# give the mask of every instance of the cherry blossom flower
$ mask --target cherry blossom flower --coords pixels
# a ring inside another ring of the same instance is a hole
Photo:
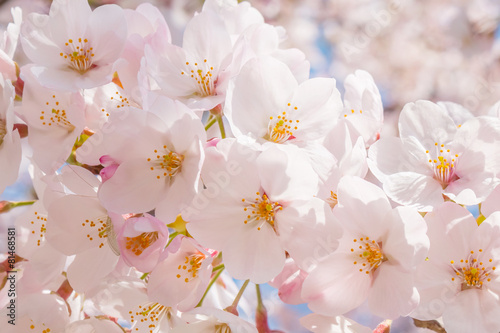
[[[187,227],[190,234],[204,246],[221,251],[225,267],[232,276],[238,279],[248,279],[256,283],[267,282],[281,271],[285,262],[285,249],[301,265],[310,265],[307,260],[314,257],[313,253],[317,248],[319,239],[334,251],[340,230],[332,220],[329,207],[321,200],[311,198],[316,191],[317,177],[311,168],[307,163],[287,163],[289,151],[274,147],[260,153],[236,141],[222,140],[215,147],[206,149],[207,159],[202,175],[206,188],[193,201],[191,208],[183,216],[188,222]],[[309,233],[310,238],[301,243],[295,239]],[[324,241],[325,233],[332,237]],[[276,169],[283,170],[280,174],[275,173]],[[224,164],[232,166],[226,169]]]
[[[33,161],[45,172],[51,172],[56,170],[62,166],[69,156],[76,140],[80,135],[84,127],[84,100],[81,94],[76,92],[66,92],[56,91],[46,88],[39,84],[28,66],[23,68],[21,72],[21,76],[25,82],[22,105],[17,111],[18,115],[28,124],[29,132],[28,141],[33,149]]]
[[[385,138],[376,143],[370,148],[368,161],[371,171],[383,184],[384,190],[390,198],[398,203],[414,207],[422,211],[429,211],[444,201],[443,195],[461,204],[472,205],[482,202],[499,182],[497,175],[500,170],[500,164],[497,158],[500,138],[500,120],[490,117],[479,117],[470,119],[461,124],[456,124],[443,107],[427,101],[406,104],[400,116],[399,125],[401,139],[395,138]]]
[[[203,159],[202,143],[206,141],[205,132],[200,121],[191,110],[179,102],[160,96],[149,109],[145,112],[131,108],[129,113],[136,113],[113,122],[113,126],[121,126],[135,128],[136,135],[130,136],[123,140],[124,132],[109,135],[105,137],[113,150],[106,154],[119,164],[111,178],[104,182],[99,189],[99,199],[108,210],[118,213],[138,213],[147,212],[156,208],[156,216],[166,223],[173,222],[184,206],[188,205],[198,189],[199,176]],[[114,138],[122,141],[113,141]]]
[[[333,209],[337,203],[337,186],[342,177],[349,175],[364,178],[368,171],[368,166],[366,160],[367,154],[364,141],[362,137],[358,137],[354,143],[351,139],[351,135],[348,128],[345,123],[339,122],[332,129],[325,139],[323,144],[333,155],[337,161],[328,171],[327,177],[320,186],[318,193],[318,197],[326,201]]]
[[[84,292],[95,286],[99,280],[109,274],[115,267],[118,261],[119,251],[112,222],[109,214],[99,202],[96,191],[100,181],[86,169],[75,167],[67,167],[73,169],[72,180],[62,183],[70,188],[72,193],[60,197],[52,201],[48,208],[48,222],[46,228],[46,239],[56,249],[66,255],[75,255],[74,259],[67,269],[67,276],[70,283],[77,292]],[[94,259],[98,257],[98,262]]]
[[[262,143],[267,141],[280,144],[289,143],[306,142],[323,138],[335,123],[342,109],[341,99],[333,78],[317,78],[308,80],[299,84],[286,65],[270,57],[260,57],[248,61],[234,81],[234,85],[228,94],[229,105],[225,111],[235,136],[248,135]]]
[[[352,136],[352,141],[356,141],[359,136],[363,137],[364,142],[368,146],[375,142],[379,138],[383,122],[383,107],[381,97],[378,89],[374,82],[372,76],[367,72],[362,70],[358,70],[354,73],[347,76],[344,82],[345,93],[344,94],[344,110],[341,119],[344,118],[345,122]]]
[[[31,13],[22,27],[21,38],[23,49],[28,58],[35,64],[30,70],[44,86],[66,90],[76,90],[80,88],[91,88],[111,82],[114,62],[119,58],[124,47],[127,34],[127,27],[122,8],[115,5],[107,5],[101,6],[92,11],[87,0],[76,0],[72,1],[56,0],[51,5],[49,15]]]
[[[13,130],[14,120],[13,100],[15,95],[13,86],[10,80],[5,80],[3,76],[0,73],[0,86],[2,90],[2,94],[0,96],[0,167],[2,171],[0,178],[0,194],[5,188],[5,187],[14,183],[18,176],[19,168],[21,161],[21,144],[19,132],[17,130]]]
[[[224,71],[231,61],[232,51],[231,39],[221,18],[211,11],[206,11],[198,14],[189,21],[183,36],[183,47],[165,43],[156,46],[150,45],[146,46],[145,54],[148,73],[156,82],[161,89],[161,93],[169,97],[182,101],[191,108],[199,110],[210,110],[224,101]]]
[[[144,214],[144,216],[138,217],[133,217],[126,219],[116,234],[118,244],[120,251],[121,257],[126,263],[142,272],[150,272],[157,264],[164,249],[168,242],[168,238],[169,234],[168,229],[165,224],[156,218],[148,214]]]
[[[500,308],[498,301],[500,289],[497,269],[499,262],[498,252],[500,248],[500,212],[493,213],[478,226],[475,219],[465,208],[453,203],[445,203],[426,215],[425,219],[428,225],[428,235],[431,243],[427,261],[420,264],[416,276],[416,284],[421,296],[420,305],[410,316],[423,320],[429,320],[442,317],[447,332],[468,332],[472,331],[493,332],[500,330],[498,319],[500,315]]]
[[[204,293],[210,281],[213,256],[197,244],[193,239],[182,236],[177,236],[166,249],[166,253],[150,274],[148,282],[148,294],[151,301],[157,302],[171,307],[180,311],[187,311],[192,309],[197,305]]]
[[[320,315],[337,316],[356,308],[367,300],[372,314],[389,319],[407,315],[418,305],[419,297],[413,281],[413,276],[416,266],[425,259],[429,241],[426,235],[426,224],[416,210],[406,207],[399,207],[392,209],[388,199],[380,188],[357,177],[347,176],[340,181],[338,188],[338,203],[333,212],[344,228],[344,234],[340,240],[339,249],[321,261],[309,274],[303,283],[302,296],[312,310]]]

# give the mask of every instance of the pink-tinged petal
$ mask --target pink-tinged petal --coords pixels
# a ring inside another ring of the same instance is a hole
[[[284,111],[292,100],[294,92],[298,85],[295,79],[288,68],[282,63],[269,57],[263,57],[250,60],[244,66],[235,80],[230,103],[228,112],[226,115],[234,127],[233,132],[239,134],[246,134],[250,133],[254,136],[263,137],[267,134],[270,117],[276,117]]]
[[[447,307],[443,314],[443,318],[444,328],[449,332],[496,332],[500,330],[500,308],[498,305],[498,298],[486,290],[475,289],[471,289],[460,292],[457,296],[454,302]]]
[[[284,266],[285,262],[285,252],[281,245],[280,241],[274,230],[268,223],[264,223],[260,230],[252,224],[246,224],[239,233],[232,235],[225,246],[222,250],[223,261],[228,272],[233,278],[244,280],[249,279],[253,282],[259,284],[268,282],[280,273]]]
[[[119,165],[117,164],[113,164],[102,169],[99,174],[100,174],[101,178],[103,183],[110,179],[113,176],[117,169]]]
[[[11,135],[8,134],[3,137],[3,141],[0,145],[0,170],[2,170],[2,173],[0,177],[0,194],[4,191],[5,187],[10,185],[14,183],[18,177],[19,169],[21,161],[22,154],[20,137],[18,131],[14,131]]]
[[[117,236],[117,239],[120,250],[121,258],[129,265],[136,268],[142,272],[150,272],[158,262],[160,257],[168,242],[169,233],[165,223],[148,214],[144,214],[144,217],[131,218],[127,219]]]
[[[299,270],[290,276],[282,284],[279,289],[278,295],[282,301],[288,304],[294,304],[296,305],[304,303],[304,301],[301,296],[303,282],[307,276],[307,272]]]
[[[83,38],[88,21],[92,13],[90,6],[86,0],[75,0],[70,2],[63,0],[57,0],[52,3],[49,14],[50,21],[49,21],[51,37],[55,40],[58,45],[64,45],[68,40],[70,38],[74,39]]]
[[[257,159],[257,165],[263,189],[270,199],[277,201],[297,200],[302,199],[307,200],[313,197],[317,193],[318,185],[318,177],[307,160],[304,159],[299,148],[291,145],[284,146],[280,146],[270,143]],[[280,170],[281,172],[277,174],[275,170]]]
[[[418,266],[414,277],[416,286],[420,296],[420,302],[418,306],[409,316],[422,320],[433,320],[441,317],[448,304],[453,303],[456,295],[462,287],[458,283],[451,280],[453,273],[448,265],[432,258]]]
[[[492,178],[493,175],[482,172],[466,178],[461,178],[449,184],[443,192],[451,199],[459,204],[468,205],[475,205],[480,203],[485,200],[492,190],[500,181],[496,178]]]
[[[388,258],[389,262],[394,261],[399,266],[409,272],[426,258],[429,247],[429,240],[426,234],[427,230],[427,226],[421,215],[415,209],[400,206],[395,208],[391,213],[391,216],[387,220],[391,222],[387,236],[383,245],[383,252]]]
[[[68,164],[63,167],[60,176],[60,180],[69,190],[78,195],[94,197],[96,196],[97,189],[101,183],[97,177],[88,170],[84,168]]]
[[[215,68],[215,73],[219,72],[222,68],[219,67],[231,51],[231,41],[223,20],[212,12],[202,12],[190,19],[183,36],[183,48],[199,62],[204,61],[204,59]]]
[[[400,204],[415,208],[420,211],[430,211],[444,201],[442,194],[442,187],[440,183],[432,177],[413,172],[400,172],[387,177],[383,185],[384,190],[390,198]]]
[[[468,110],[464,107],[462,105],[451,102],[437,102],[437,105],[444,109],[447,113],[453,120],[456,125],[460,126],[468,120],[474,118],[474,115]]]
[[[347,175],[356,176],[364,178],[368,171],[367,156],[364,140],[360,136],[355,143],[350,151],[344,156],[340,162],[340,168],[343,175]]]
[[[18,307],[19,312],[15,314],[17,316],[16,325],[11,325],[4,321],[9,329],[1,332],[11,333],[13,332],[17,333],[33,331],[31,325],[43,332],[46,328],[50,328],[51,332],[64,332],[66,326],[69,322],[69,316],[67,302],[58,295],[54,293],[50,294],[45,294],[39,293],[20,293],[16,303],[24,305]]]
[[[342,316],[325,316],[313,313],[300,318],[301,325],[315,333],[327,333],[325,332],[334,333],[371,333],[372,331],[370,328],[359,324],[350,319],[346,318]]]
[[[338,224],[334,219],[330,206],[323,201],[317,198],[313,198],[308,201],[294,202],[289,206],[281,211],[276,217],[276,222],[280,237],[283,246],[301,269],[308,271],[314,268],[319,261],[323,258],[334,252],[338,246],[338,240],[342,234],[342,230]]]
[[[415,309],[419,301],[419,295],[416,288],[414,287],[413,272],[403,272],[396,266],[384,262],[376,271],[373,284],[368,299],[368,303],[373,314],[388,319],[394,319],[400,316],[405,316]]]
[[[188,171],[183,163],[183,172],[175,176],[175,178],[168,191],[163,197],[156,207],[155,213],[159,218],[168,223],[175,221],[176,216],[189,206],[196,194],[198,185],[199,169],[193,170],[192,175],[185,175],[184,173]]]
[[[146,212],[154,209],[161,198],[167,191],[167,179],[160,176],[158,172],[151,170],[151,164],[144,159],[131,159],[122,163],[111,178],[101,185],[98,194],[99,198],[104,206],[109,210],[119,213],[137,213]]]
[[[21,44],[26,55],[30,60],[36,64],[47,66],[63,66],[66,62],[64,58],[60,56],[61,49],[57,43],[51,39],[50,35],[49,16],[35,13],[31,13],[23,24],[21,31]],[[58,29],[63,31],[66,29],[61,29],[59,25]]]
[[[85,37],[87,37],[93,48],[94,57],[92,57],[93,64],[100,66],[115,62],[122,53],[125,43],[127,35],[127,27],[122,8],[116,5],[106,5],[98,7],[93,11],[88,20],[88,26]]]
[[[209,254],[193,244],[193,241],[184,237],[180,247],[174,252],[169,254],[167,258],[159,263],[150,274],[148,284],[148,294],[151,300],[167,306],[171,306],[176,308],[181,311],[188,311],[195,307],[201,298],[209,283],[212,270],[212,258]]]
[[[122,333],[123,329],[117,324],[111,320],[105,319],[98,319],[91,317],[90,318],[83,320],[74,321],[66,328],[66,332],[79,332],[84,333],[97,332],[118,333]]]
[[[336,80],[327,78],[314,78],[304,82],[299,85],[291,103],[295,107],[297,107],[297,117],[300,121],[297,125],[297,130],[292,132],[295,137],[301,140],[314,140],[325,136],[328,131],[333,127],[343,107],[340,94],[336,87]]]
[[[243,210],[243,206],[238,207],[236,202],[232,202],[212,204],[204,197],[202,193],[193,200],[193,207],[181,216],[190,222],[186,226],[189,233],[201,244],[206,247],[218,250],[222,250],[226,243],[236,234],[240,233],[247,215]],[[224,217],[221,219],[221,212],[224,212]]]
[[[436,143],[441,144],[447,144],[454,138],[457,128],[454,122],[444,109],[437,105],[428,101],[421,100],[414,103],[407,103],[401,112],[399,120],[399,129],[401,138],[405,140],[411,137],[415,138],[425,146],[430,147]]]
[[[343,254],[333,254],[320,263],[309,275],[305,280],[303,284],[302,295],[303,299],[307,302],[310,309],[316,313],[328,316],[333,316],[345,313],[359,306],[367,299],[372,281],[371,276],[360,271],[354,266],[351,257]]]
[[[102,228],[107,229],[103,225],[108,223],[108,217],[106,212],[95,197],[88,197],[72,195],[67,195],[56,200],[49,206],[48,213],[49,217],[48,219],[46,236],[49,243],[58,250],[67,255],[72,255],[91,248],[97,248],[102,244],[107,247],[107,239],[101,235]]]
[[[59,278],[61,274],[65,269],[67,257],[46,243],[42,246],[38,247],[34,253],[28,257],[24,257],[29,261],[23,267],[23,276],[18,282],[17,287],[25,293],[35,292],[36,293],[43,289],[56,290],[60,287],[61,283]]]
[[[487,217],[496,211],[500,211],[500,207],[498,204],[500,201],[500,186],[497,185],[495,188],[483,203],[482,202],[481,209],[481,213],[486,217]]]
[[[414,172],[422,174],[428,173],[431,175],[430,168],[428,172],[425,167],[422,167],[422,163],[411,154],[403,143],[399,138],[394,138],[390,137],[380,139],[371,146],[368,152],[368,158],[367,162],[372,172],[381,182],[385,182],[387,177],[393,174],[401,172]]]
[[[377,121],[380,126],[383,120],[383,108],[380,93],[372,77],[368,72],[361,70],[356,70],[355,73],[347,76],[344,82],[345,90],[344,100],[345,106],[348,112],[354,108],[355,112],[362,110],[363,114]]]
[[[430,241],[430,245],[428,257],[432,261],[438,263],[449,264],[451,260],[459,260],[467,257],[471,242],[471,235],[475,234],[478,227],[476,221],[468,210],[461,206],[451,202],[446,202],[425,216],[425,220],[428,226],[428,234]]]
[[[101,248],[93,248],[76,255],[74,261],[68,266],[67,273],[68,281],[76,292],[81,293],[87,292],[99,283],[101,279],[102,279],[114,270],[119,258],[110,248],[109,246],[104,246]]]
[[[386,216],[391,210],[391,206],[387,197],[383,191],[375,185],[364,180],[358,177],[349,176],[345,176],[339,182],[337,195],[338,199],[338,204],[334,211],[335,216],[338,218],[342,225],[349,229],[353,230],[357,234],[361,232],[373,239],[378,239],[382,233],[385,233],[386,227]]]

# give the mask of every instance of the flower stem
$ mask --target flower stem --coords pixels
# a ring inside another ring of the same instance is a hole
[[[238,316],[237,306],[244,292],[250,281],[251,280],[246,280],[243,284],[235,298],[232,304],[226,308],[224,310],[234,314],[234,315]]]
[[[0,213],[8,212],[9,211],[13,208],[30,205],[34,204],[36,201],[21,201],[17,202],[5,201],[0,201]]]
[[[224,267],[220,268],[212,279],[207,287],[207,288],[201,299],[197,305],[196,307],[201,307],[204,300],[209,291],[212,286],[217,280],[220,275],[224,270]],[[222,266],[220,265],[215,268]]]
[[[225,128],[224,127],[223,120],[221,115],[216,116],[216,117],[219,127],[222,139],[226,138]]]
[[[206,125],[205,128],[206,132],[217,120],[217,118],[212,116],[213,115],[211,115],[208,120]]]

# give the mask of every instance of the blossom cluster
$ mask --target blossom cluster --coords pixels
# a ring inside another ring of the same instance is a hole
[[[235,332],[271,332],[258,285],[268,283],[279,290],[280,300],[289,304],[307,304],[312,313],[299,319],[303,327],[313,332],[370,332],[374,329],[355,322],[353,313],[364,308],[380,319],[382,329],[400,317],[410,317],[419,322],[440,321],[447,332],[500,332],[500,202],[500,102],[492,106],[488,115],[476,116],[459,103],[418,100],[405,104],[399,115],[398,136],[383,135],[384,109],[380,92],[370,73],[358,69],[345,78],[342,89],[333,77],[311,77],[309,61],[300,49],[286,47],[286,29],[266,23],[262,14],[248,2],[205,0],[202,9],[189,19],[180,43],[175,43],[162,11],[147,2],[129,10],[112,3],[91,8],[87,0],[54,0],[48,14],[33,13],[23,16],[19,8],[12,9],[13,18],[0,42],[1,93],[0,108],[0,192],[17,180],[23,155],[29,155],[30,173],[37,199],[32,202],[1,202],[0,213],[28,204],[16,217],[17,242],[16,263],[19,307],[15,327],[0,320],[1,332]],[[255,319],[240,314],[251,298],[242,294],[250,283],[257,286]],[[10,299],[4,287],[0,292],[2,318]],[[27,63],[20,65],[15,61],[17,40]],[[0,268],[0,278],[6,279],[8,269]],[[245,281],[238,291],[234,279]],[[471,207],[480,208],[475,216],[469,211]]]

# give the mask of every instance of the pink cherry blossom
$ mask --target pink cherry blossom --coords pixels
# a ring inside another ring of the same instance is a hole
[[[203,295],[210,280],[213,268],[211,264],[213,259],[212,255],[196,243],[193,239],[182,236],[177,236],[167,248],[165,254],[161,260],[151,273],[148,282],[148,293],[150,300],[163,304],[182,311],[187,311],[193,309],[198,303]]]
[[[497,176],[500,169],[500,164],[497,158],[500,138],[500,120],[490,117],[478,117],[467,120],[462,124],[456,124],[443,107],[427,101],[406,104],[400,116],[399,125],[401,138],[385,138],[376,143],[370,148],[368,161],[371,171],[383,184],[384,190],[391,199],[401,204],[417,208],[421,211],[429,211],[444,201],[443,195],[461,204],[472,205],[482,202],[500,180]]]
[[[338,204],[334,209],[334,214],[344,228],[344,234],[340,240],[339,249],[321,261],[309,274],[303,283],[302,296],[312,310],[319,314],[330,316],[340,315],[358,307],[367,300],[372,313],[384,318],[394,318],[407,315],[418,305],[419,297],[413,281],[413,276],[416,266],[424,260],[428,247],[425,222],[416,210],[406,207],[391,208],[389,201],[383,191],[374,185],[357,177],[347,176],[340,181],[338,188]]]
[[[102,184],[99,190],[99,198],[104,206],[109,210],[119,213],[140,213],[149,211],[156,208],[156,216],[166,223],[173,222],[184,206],[188,205],[198,189],[199,176],[203,158],[202,143],[206,142],[205,132],[198,118],[186,107],[182,103],[174,101],[162,96],[158,98],[147,112],[130,108],[131,117],[120,117],[110,126],[120,126],[134,128],[136,136],[129,136],[123,141],[113,141],[113,139],[123,140],[124,133],[109,132],[108,141],[110,145],[110,151],[105,154],[112,158],[119,165],[111,178]]]
[[[302,266],[309,266],[315,263],[309,262],[318,246],[317,242],[322,241],[332,252],[336,247],[340,230],[332,220],[330,208],[321,200],[312,198],[316,190],[317,177],[311,168],[307,163],[286,163],[290,156],[288,151],[273,147],[261,153],[236,141],[223,140],[218,143],[217,148],[207,148],[207,162],[202,175],[206,188],[193,201],[192,205],[182,217],[189,221],[187,228],[190,234],[203,245],[221,251],[226,268],[233,277],[240,279],[248,279],[256,283],[267,282],[281,271],[285,262],[285,249]],[[309,234],[310,239],[304,238],[304,242],[296,242],[297,238]],[[283,171],[279,174],[272,172],[277,168]],[[224,164],[231,165],[230,169],[224,169]]]
[[[33,161],[45,172],[51,172],[57,170],[68,158],[75,142],[84,128],[84,100],[81,94],[76,92],[61,92],[41,86],[31,71],[32,66],[22,68],[21,76],[25,81],[22,106],[17,111],[19,115],[27,123],[29,130],[28,140],[33,150]]]
[[[164,249],[168,242],[169,233],[165,223],[146,213],[140,217],[133,217],[126,219],[116,236],[120,251],[121,257],[126,263],[142,272],[150,272],[157,264]]]
[[[431,244],[427,260],[419,265],[416,277],[416,284],[421,296],[420,305],[411,315],[416,318],[423,320],[431,320],[442,316],[446,332],[469,332],[473,330],[484,332],[495,332],[500,330],[498,300],[500,289],[497,267],[500,259],[498,255],[500,246],[500,213],[494,212],[478,226],[475,219],[465,208],[453,203],[445,203],[426,215],[425,219],[428,225],[428,233]]]
[[[63,0],[56,0],[51,5],[49,15],[31,13],[22,27],[21,38],[23,49],[28,58],[35,64],[30,70],[44,86],[68,90],[76,90],[80,88],[91,88],[111,82],[114,62],[118,59],[124,48],[127,32],[127,27],[122,8],[115,5],[107,5],[99,7],[93,11],[86,0],[74,0],[70,2]]]
[[[364,142],[368,146],[375,142],[379,138],[383,122],[383,109],[381,97],[378,89],[374,82],[372,76],[367,72],[362,70],[358,70],[354,73],[347,76],[344,82],[345,91],[344,98],[344,109],[340,119],[344,118],[345,123],[348,128],[352,136],[352,141],[356,141],[359,136],[363,137]]]

